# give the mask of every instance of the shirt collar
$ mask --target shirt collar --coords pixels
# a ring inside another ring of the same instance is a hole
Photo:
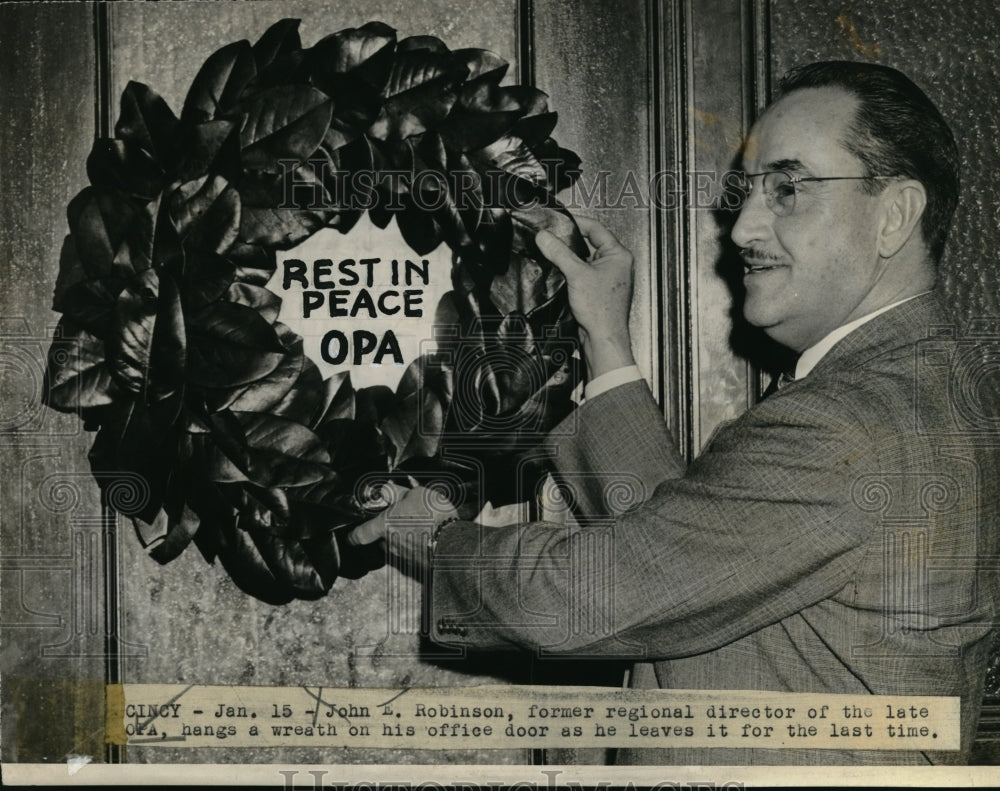
[[[806,377],[811,371],[836,343],[861,326],[887,311],[930,292],[928,291],[897,301],[839,327],[835,329],[817,343],[802,352],[796,364],[794,378],[797,380]]]

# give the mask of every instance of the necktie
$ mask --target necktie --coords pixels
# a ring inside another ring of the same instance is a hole
[[[782,372],[775,376],[774,376],[762,395],[762,399],[766,398],[784,387],[788,384],[795,381],[794,377],[786,372]]]

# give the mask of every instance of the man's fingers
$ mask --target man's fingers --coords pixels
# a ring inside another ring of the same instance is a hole
[[[594,252],[593,259],[606,257],[618,251],[628,252],[617,237],[600,222],[588,217],[574,215],[573,219]],[[558,238],[546,231],[541,231],[536,237],[536,243],[547,258],[558,266],[563,273],[574,264],[584,264],[579,257],[574,255]]]
[[[350,545],[366,545],[372,543],[385,536],[385,521],[387,510],[369,520],[354,528],[347,536],[346,543]]]
[[[574,216],[575,221],[583,234],[593,248],[598,252],[605,253],[612,249],[623,248],[623,246],[616,236],[598,221],[584,216]]]
[[[385,536],[386,521],[394,506],[402,500],[411,490],[392,482],[387,482],[380,487],[378,498],[389,504],[387,508],[371,519],[353,529],[347,537],[347,543],[351,545],[363,545],[372,543]]]
[[[401,500],[419,484],[409,475],[407,480],[412,481],[412,487],[408,488],[395,483],[391,481],[382,484],[379,490],[379,498],[388,503],[390,507]]]
[[[567,279],[572,279],[576,271],[587,265],[577,256],[560,240],[553,234],[546,230],[542,230],[535,237],[536,244],[543,255],[561,271]]]

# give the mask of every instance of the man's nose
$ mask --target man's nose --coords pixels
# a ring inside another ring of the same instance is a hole
[[[737,246],[742,248],[751,247],[753,243],[763,241],[769,237],[773,220],[775,216],[769,207],[762,189],[760,187],[752,190],[740,212],[731,233],[731,237]]]

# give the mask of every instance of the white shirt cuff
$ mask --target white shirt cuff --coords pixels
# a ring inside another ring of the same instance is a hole
[[[586,384],[583,393],[585,399],[592,399],[616,387],[635,381],[641,380],[642,376],[637,365],[629,365],[609,371],[595,378]]]

